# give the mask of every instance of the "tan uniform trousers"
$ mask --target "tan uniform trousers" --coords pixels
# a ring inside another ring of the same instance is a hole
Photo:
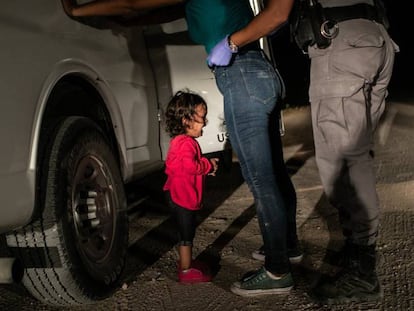
[[[398,49],[381,24],[366,19],[355,19],[339,22],[339,32],[327,49],[319,49],[313,46],[308,49],[311,60],[310,86],[309,93],[311,105],[314,138],[317,164],[325,193],[330,201],[338,210],[344,234],[351,242],[361,245],[370,245],[376,242],[379,223],[379,204],[376,190],[372,151],[373,145],[373,134],[384,111],[388,85],[391,77],[395,53]]]

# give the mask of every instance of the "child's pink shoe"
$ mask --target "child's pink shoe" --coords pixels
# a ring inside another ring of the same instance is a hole
[[[212,278],[211,275],[207,274],[200,270],[195,268],[191,268],[187,270],[178,271],[178,278],[180,283],[193,283],[210,282]]]
[[[198,270],[203,271],[204,274],[211,274],[210,271],[210,267],[205,263],[196,259],[193,259],[191,263],[191,268],[194,268]],[[178,260],[176,262],[177,264],[177,268],[179,272],[180,269],[180,261]]]
[[[192,259],[191,267],[202,271],[205,273],[203,274],[211,274],[210,271],[210,267],[205,263],[196,259],[194,259],[193,261]]]

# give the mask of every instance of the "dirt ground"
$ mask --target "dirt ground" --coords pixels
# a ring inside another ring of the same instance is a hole
[[[125,283],[114,296],[92,306],[66,308],[69,310],[221,310],[414,310],[414,267],[412,261],[413,255],[414,213],[412,209],[414,198],[414,141],[413,128],[414,104],[393,102],[377,134],[376,167],[378,178],[378,191],[382,209],[381,228],[378,244],[379,259],[378,272],[384,294],[383,299],[376,304],[358,304],[330,307],[317,305],[308,297],[307,292],[322,273],[331,273],[333,268],[329,262],[341,245],[341,238],[336,212],[325,200],[315,164],[309,112],[309,107],[295,108],[284,111],[286,134],[283,139],[285,147],[285,158],[296,188],[298,197],[298,210],[297,221],[299,233],[305,256],[301,265],[292,267],[296,286],[289,295],[270,295],[257,298],[245,298],[234,295],[229,289],[232,283],[240,278],[246,272],[260,267],[261,263],[251,258],[251,252],[261,246],[261,237],[258,227],[252,197],[242,177],[236,160],[227,171],[222,169],[217,177],[208,177],[205,208],[200,214],[194,250],[196,258],[208,263],[216,273],[212,283],[192,285],[182,285],[176,282],[176,263],[177,255],[174,245],[174,223],[161,198],[160,188],[164,178],[162,174],[157,174],[135,185],[151,197],[131,214],[130,244]],[[0,290],[0,307],[4,310],[66,310],[43,305],[33,299],[18,285],[1,285]]]

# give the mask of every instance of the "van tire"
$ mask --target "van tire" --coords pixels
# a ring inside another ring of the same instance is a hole
[[[7,236],[7,244],[24,265],[25,271],[22,281],[27,290],[37,299],[47,304],[58,306],[68,306],[92,303],[105,298],[112,294],[120,285],[125,264],[128,244],[128,222],[126,198],[118,163],[104,134],[94,122],[85,117],[66,117],[56,128],[51,135],[41,166],[42,171],[37,199],[42,211],[32,223]]]

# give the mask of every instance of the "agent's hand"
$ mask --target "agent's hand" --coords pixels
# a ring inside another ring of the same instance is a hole
[[[218,66],[225,66],[229,65],[230,62],[234,53],[237,53],[237,51],[232,50],[229,45],[229,36],[226,36],[226,37],[216,44],[216,46],[212,49],[207,58],[207,63],[209,67]]]
[[[215,175],[218,169],[218,165],[219,159],[217,158],[211,158],[210,161],[213,167],[213,171],[207,175],[212,176],[217,176]]]
[[[72,17],[73,16],[72,12],[73,10],[77,5],[76,0],[62,0],[62,5],[64,10],[67,15]]]

